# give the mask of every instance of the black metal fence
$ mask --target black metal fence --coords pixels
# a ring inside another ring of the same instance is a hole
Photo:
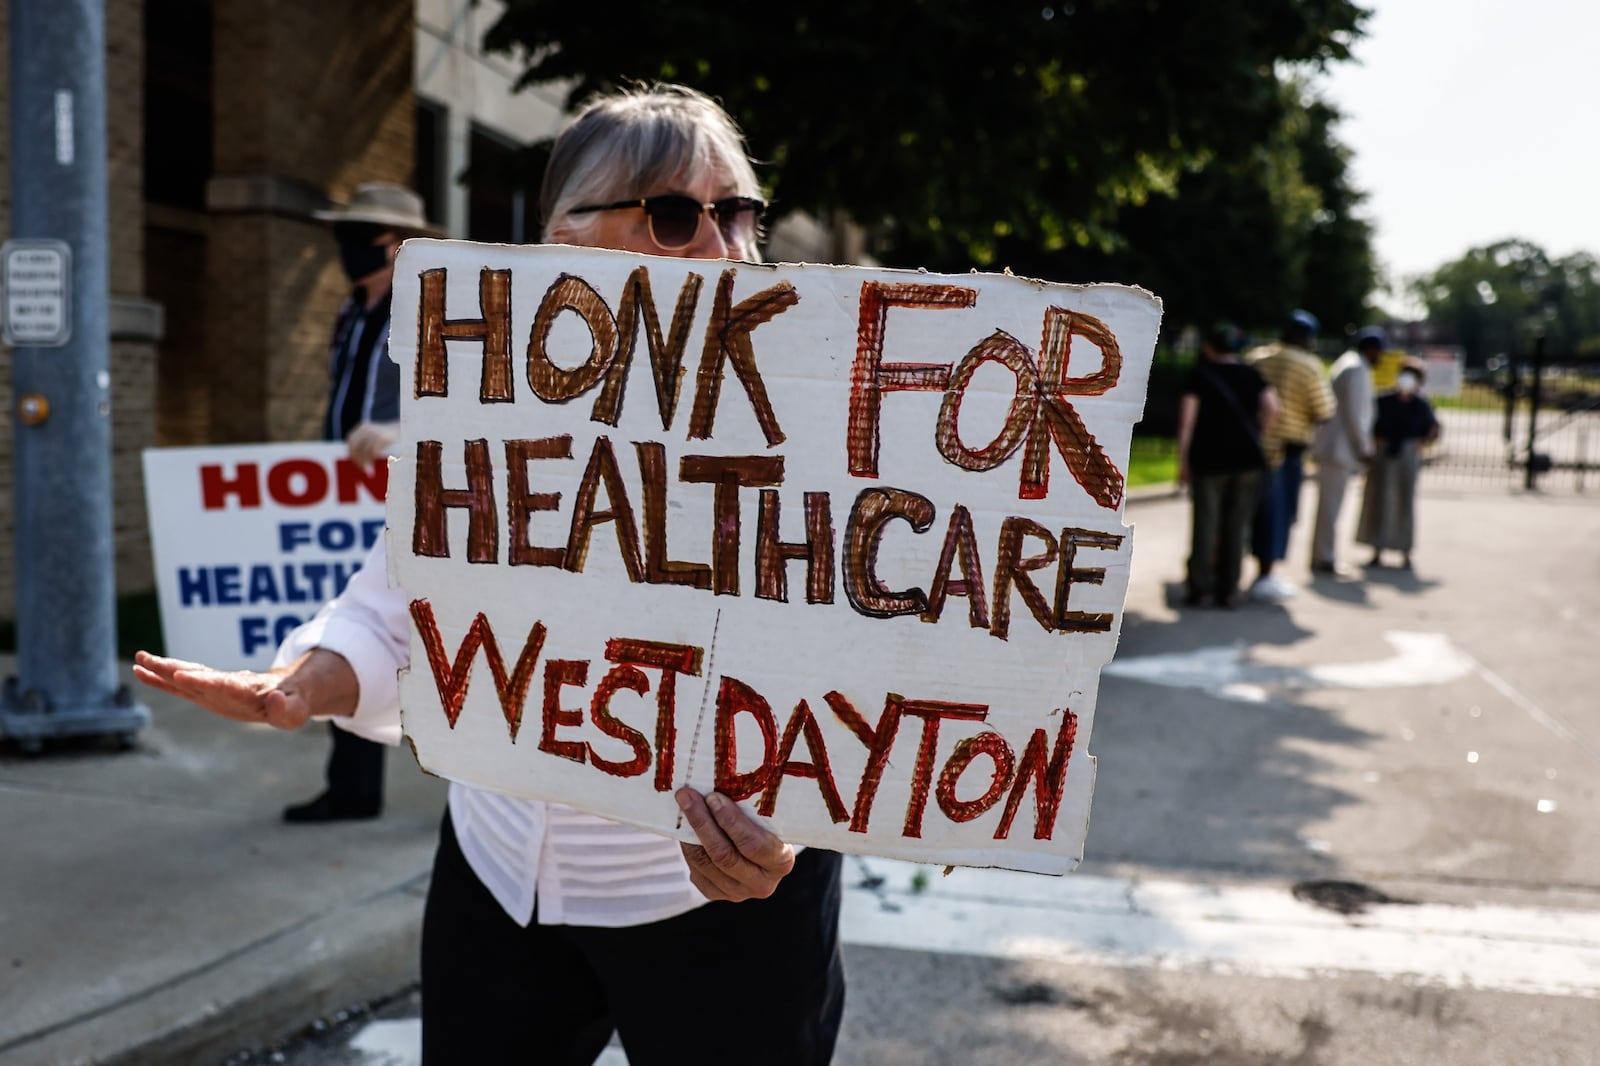
[[[1499,487],[1600,495],[1600,359],[1547,358],[1537,348],[1522,359],[1506,361],[1491,370],[1469,371],[1458,396],[1432,398],[1442,429],[1440,440],[1427,451],[1424,484],[1444,488]],[[1152,368],[1144,419],[1135,427],[1134,451],[1143,458],[1174,452],[1178,401],[1189,366],[1163,353]]]
[[[1600,362],[1546,358],[1536,349],[1527,360],[1508,362],[1494,370],[1469,376],[1459,396],[1433,400],[1444,432],[1427,457],[1426,482],[1439,486],[1500,485],[1558,492],[1600,492]]]

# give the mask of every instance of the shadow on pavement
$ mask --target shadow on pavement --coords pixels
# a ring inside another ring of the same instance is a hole
[[[1295,701],[1293,693],[1271,692],[1258,702],[1107,674],[1103,677],[1090,748],[1099,761],[1093,817],[1085,851],[1086,865],[1129,863],[1298,878],[1331,876],[1337,863],[1306,827],[1325,823],[1335,809],[1358,800],[1353,794],[1318,781],[1328,764],[1312,752],[1323,746],[1353,747],[1373,742],[1377,735],[1345,725],[1332,712]],[[1174,621],[1153,620],[1132,612],[1125,618],[1117,660],[1237,647],[1295,644],[1314,636],[1279,606],[1252,604],[1239,610],[1191,612]]]

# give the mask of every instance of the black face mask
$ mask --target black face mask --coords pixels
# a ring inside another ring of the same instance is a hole
[[[388,263],[388,247],[383,244],[373,244],[371,236],[363,240],[358,238],[341,236],[338,243],[342,268],[352,283],[385,267]]]

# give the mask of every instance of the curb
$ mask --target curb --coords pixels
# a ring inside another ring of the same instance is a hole
[[[186,1062],[219,1062],[239,1051],[276,1043],[312,1019],[401,991],[417,980],[422,910],[429,877],[426,871],[366,899],[291,926],[213,962],[149,988],[139,990],[106,1008],[64,1021],[14,1044],[4,1058],[8,1066],[61,1066],[96,1063],[106,1066],[164,1066]]]

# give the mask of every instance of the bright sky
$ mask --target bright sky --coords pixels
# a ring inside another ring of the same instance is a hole
[[[1377,224],[1376,247],[1383,267],[1395,278],[1427,271],[1475,246],[1514,236],[1528,238],[1557,257],[1580,249],[1600,254],[1600,93],[1595,74],[1596,47],[1600,39],[1600,3],[1585,0],[1367,0],[1375,12],[1351,62],[1334,68],[1323,89],[1346,114],[1338,136],[1354,150],[1354,182],[1369,194],[1366,214]]]

